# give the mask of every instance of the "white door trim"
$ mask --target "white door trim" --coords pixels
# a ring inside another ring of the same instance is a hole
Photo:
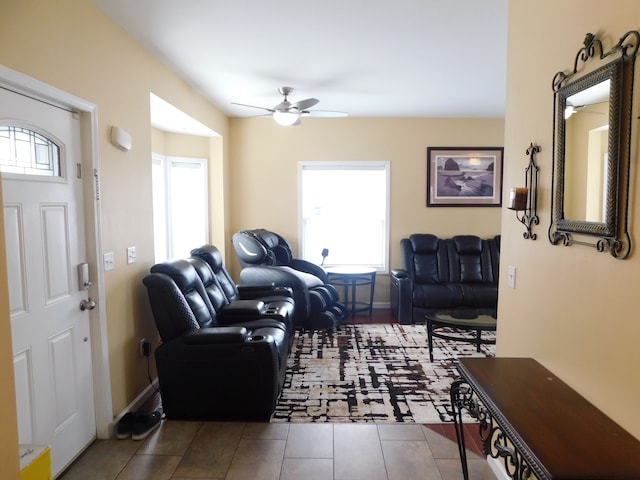
[[[87,256],[92,272],[92,297],[96,302],[96,308],[90,312],[91,333],[94,385],[94,395],[97,437],[104,439],[109,438],[112,431],[113,413],[106,314],[106,298],[105,289],[101,227],[101,215],[98,183],[93,180],[94,172],[99,172],[98,137],[98,119],[97,106],[91,103],[23,74],[0,65],[0,86],[8,87],[12,90],[79,112],[81,116],[81,129],[83,140],[83,177],[90,180],[85,183],[85,220]]]

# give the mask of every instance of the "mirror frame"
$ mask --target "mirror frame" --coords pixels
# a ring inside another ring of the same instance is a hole
[[[577,53],[572,72],[558,72],[553,78],[554,102],[554,148],[552,192],[551,223],[549,229],[549,241],[555,245],[561,242],[566,246],[577,244],[592,246],[601,252],[607,251],[615,258],[626,259],[631,251],[631,241],[627,226],[631,132],[631,115],[635,58],[640,44],[640,32],[628,31],[613,48],[605,52],[599,39],[591,33],[587,34],[582,48]],[[603,222],[584,221],[565,217],[564,199],[565,171],[566,164],[565,151],[566,127],[564,113],[568,97],[606,80],[610,80],[607,179],[608,192]],[[595,58],[598,64],[592,71],[581,73],[587,62]],[[574,236],[598,237],[591,241],[579,240]]]

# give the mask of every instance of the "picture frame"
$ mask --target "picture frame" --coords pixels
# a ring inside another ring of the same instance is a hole
[[[427,206],[474,206],[501,207],[502,201],[503,147],[427,147]]]

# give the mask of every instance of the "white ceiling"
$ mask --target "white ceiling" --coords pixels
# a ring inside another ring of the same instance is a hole
[[[354,117],[503,117],[505,105],[508,0],[149,0],[91,0],[103,11],[180,75],[184,80],[231,117],[254,116],[262,111],[230,104],[236,102],[272,108],[282,100],[276,88],[290,85],[295,89],[289,100],[293,102],[312,96],[321,101],[314,109],[345,111]]]

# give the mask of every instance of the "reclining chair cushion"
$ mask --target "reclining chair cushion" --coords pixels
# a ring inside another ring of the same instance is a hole
[[[216,327],[214,328],[210,328],[196,329],[189,332],[182,336],[182,339],[185,344],[194,345],[199,344],[228,343],[235,344],[243,342],[249,337],[249,331],[244,327]]]

